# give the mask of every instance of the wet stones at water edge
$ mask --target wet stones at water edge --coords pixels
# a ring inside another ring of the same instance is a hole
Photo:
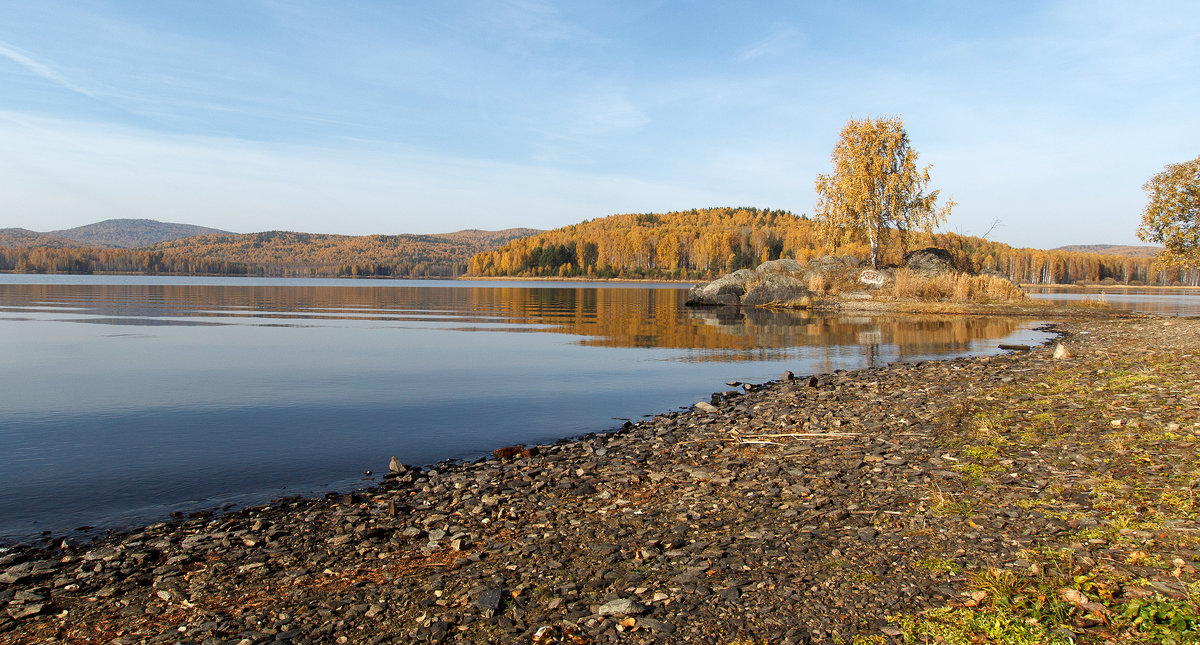
[[[493,450],[493,458],[504,460],[509,460],[521,457],[527,458],[537,456],[540,452],[538,446],[528,447],[522,445],[514,445]]]

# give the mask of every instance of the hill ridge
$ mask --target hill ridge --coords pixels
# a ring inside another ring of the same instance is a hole
[[[116,218],[77,227],[46,232],[45,235],[67,239],[88,244],[95,244],[121,248],[139,248],[170,240],[198,235],[230,233],[223,230],[195,225],[146,219]]]

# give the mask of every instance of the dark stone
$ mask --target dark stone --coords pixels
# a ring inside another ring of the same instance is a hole
[[[477,608],[487,611],[496,611],[500,609],[504,594],[504,588],[489,588],[482,592],[476,599],[473,604]]]
[[[520,455],[524,449],[524,445],[515,445],[496,449],[492,452],[496,459],[508,460],[513,459]]]
[[[954,271],[954,259],[950,252],[936,247],[927,247],[906,254],[904,260],[906,266],[915,271],[932,275]]]

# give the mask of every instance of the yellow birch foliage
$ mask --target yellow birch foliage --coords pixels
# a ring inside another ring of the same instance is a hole
[[[818,174],[816,184],[818,199],[815,215],[825,226],[825,233],[835,245],[841,245],[848,239],[866,237],[870,247],[872,265],[878,269],[886,237],[893,231],[900,235],[902,243],[908,231],[917,229],[929,233],[948,216],[954,203],[951,199],[939,209],[935,206],[940,191],[924,192],[929,182],[929,166],[919,169],[916,164],[918,153],[911,147],[900,117],[850,120],[844,127],[831,155],[834,166],[832,174]]]
[[[1155,259],[1163,266],[1192,267],[1200,266],[1200,155],[1195,160],[1168,165],[1143,185],[1143,189],[1148,193],[1149,201],[1142,213],[1142,223],[1138,230],[1139,237],[1146,242],[1162,244],[1164,248]]]

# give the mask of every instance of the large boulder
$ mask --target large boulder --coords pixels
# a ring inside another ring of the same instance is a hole
[[[851,255],[841,256],[835,256],[829,255],[811,260],[806,266],[801,268],[804,272],[802,278],[807,281],[818,275],[824,276],[831,281],[835,277],[859,266],[861,261]]]
[[[813,260],[806,264],[801,264],[793,259],[785,258],[762,263],[755,270],[743,269],[721,277],[709,283],[693,286],[688,295],[687,305],[692,306],[740,305],[797,308],[810,308],[818,296],[809,289],[809,284],[836,284],[844,280],[862,264],[856,257],[848,256],[827,256]]]
[[[736,305],[740,304],[748,282],[756,275],[754,271],[747,269],[742,269],[721,277],[709,283],[694,286],[690,290],[686,304],[694,306]]]
[[[761,263],[755,270],[758,273],[796,273],[803,270],[805,267],[795,260],[790,258],[780,258],[782,259],[773,260]]]
[[[926,274],[933,275],[954,271],[954,258],[948,251],[934,247],[928,247],[907,253],[904,258],[906,266],[911,270]]]
[[[742,298],[742,304],[756,306],[771,305],[785,307],[801,307],[811,304],[811,293],[802,279],[790,274],[774,272],[765,272],[759,275],[758,279],[750,284]]]

